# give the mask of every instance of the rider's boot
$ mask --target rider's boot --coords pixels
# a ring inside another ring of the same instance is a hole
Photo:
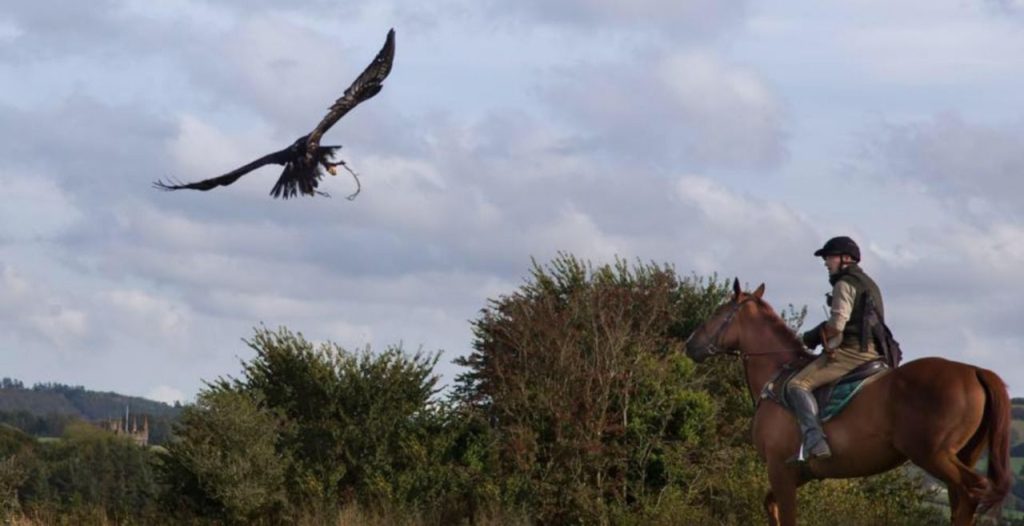
[[[789,402],[795,413],[802,436],[802,443],[797,453],[787,461],[788,463],[801,462],[814,458],[827,458],[832,455],[818,418],[818,407],[813,394],[803,389],[794,387],[787,390]]]

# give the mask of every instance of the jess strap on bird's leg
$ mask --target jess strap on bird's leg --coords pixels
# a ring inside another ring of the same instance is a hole
[[[336,175],[336,167],[340,166],[351,174],[356,184],[356,191],[345,198],[351,201],[361,192],[361,184],[357,173],[348,166],[344,160],[328,164],[328,170],[332,175]]]

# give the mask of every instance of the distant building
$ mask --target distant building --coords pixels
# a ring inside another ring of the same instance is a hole
[[[114,433],[115,435],[124,436],[131,439],[139,446],[147,446],[149,439],[148,416],[143,416],[142,425],[139,427],[138,417],[130,414],[130,410],[127,405],[125,411],[123,418],[115,418],[109,419],[100,423],[100,427]]]

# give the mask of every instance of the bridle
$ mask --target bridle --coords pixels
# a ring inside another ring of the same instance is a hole
[[[739,356],[741,354],[739,349],[724,349],[720,347],[720,340],[723,335],[738,313],[740,309],[744,304],[755,300],[755,297],[748,297],[734,304],[733,308],[729,311],[724,320],[706,345],[704,351],[710,356],[726,354]]]
[[[758,352],[750,352],[744,353],[737,349],[724,349],[720,347],[720,340],[729,326],[734,320],[739,311],[745,303],[756,300],[758,297],[750,296],[740,301],[736,302],[710,340],[703,350],[710,356],[723,355],[727,355],[738,356],[742,358],[744,372],[744,376],[747,376],[748,359],[751,357],[778,354],[788,351],[776,349]],[[756,408],[759,400],[752,391],[750,392],[752,405]]]
[[[720,340],[729,326],[734,320],[739,311],[745,303],[753,301],[758,298],[750,296],[734,304],[733,308],[729,311],[724,320],[703,350],[710,356],[725,355],[740,356],[745,362],[749,357],[778,354],[784,352],[788,352],[785,350],[771,350],[767,351],[742,353],[739,349],[724,349],[720,347]]]

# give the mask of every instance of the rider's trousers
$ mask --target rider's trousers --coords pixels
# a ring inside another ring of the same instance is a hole
[[[842,346],[835,349],[830,353],[823,353],[793,377],[789,384],[790,388],[797,387],[810,392],[819,386],[833,382],[862,364],[875,359],[879,357],[872,342],[864,353],[860,352],[859,344]]]

